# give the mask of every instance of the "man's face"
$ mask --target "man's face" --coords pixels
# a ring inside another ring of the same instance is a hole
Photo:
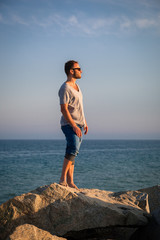
[[[80,79],[81,77],[82,69],[81,71],[80,67],[78,63],[74,63],[72,70],[73,70],[73,77],[76,79]]]

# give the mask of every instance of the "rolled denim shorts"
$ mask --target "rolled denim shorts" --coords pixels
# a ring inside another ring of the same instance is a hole
[[[82,137],[79,138],[73,130],[73,128],[69,125],[63,125],[65,126],[61,126],[62,132],[64,133],[67,143],[66,147],[65,158],[69,160],[74,162],[75,161],[75,157],[78,155],[81,143],[82,143]],[[83,127],[80,126],[80,125],[76,125],[82,130],[80,131],[83,131]]]

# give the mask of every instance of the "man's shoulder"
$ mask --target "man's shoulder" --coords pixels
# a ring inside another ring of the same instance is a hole
[[[68,83],[67,85],[65,81],[61,86],[59,90],[59,94],[64,94],[65,92],[69,92]]]
[[[67,85],[65,81],[61,86],[59,90],[62,90],[67,88]]]

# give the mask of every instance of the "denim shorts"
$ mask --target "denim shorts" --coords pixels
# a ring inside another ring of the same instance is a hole
[[[65,126],[61,126],[61,128],[65,136],[67,143],[66,147],[65,158],[69,160],[74,162],[75,157],[78,155],[81,143],[82,143],[82,137],[78,137],[75,132],[74,132],[72,127],[69,125],[63,125]],[[82,130],[80,131],[83,131],[83,127],[80,126],[80,125],[76,125]]]

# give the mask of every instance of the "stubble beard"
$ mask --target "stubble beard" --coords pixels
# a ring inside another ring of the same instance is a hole
[[[75,73],[77,72],[74,72],[74,73],[74,78],[77,79],[81,79],[81,76]]]

